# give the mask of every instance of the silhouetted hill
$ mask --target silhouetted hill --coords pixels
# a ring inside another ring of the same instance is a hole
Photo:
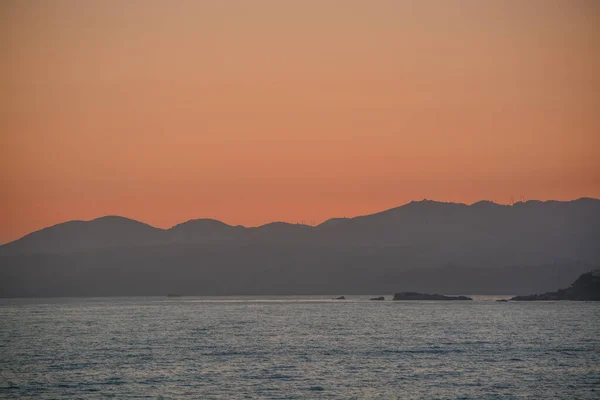
[[[558,259],[578,259],[590,261],[598,259],[597,241],[600,236],[600,199],[580,199],[569,202],[548,202],[530,201],[509,206],[499,205],[489,202],[479,202],[469,206],[462,204],[427,201],[415,202],[376,214],[339,221],[332,227],[328,227],[326,240],[337,240],[345,243],[366,244],[381,246],[404,246],[444,255],[445,261],[460,264],[476,264],[497,265],[551,262]]]
[[[127,246],[150,245],[164,242],[167,237],[166,232],[161,229],[153,227],[147,224],[119,216],[106,216],[89,221],[71,221],[51,226],[29,234],[20,239],[4,245],[0,247],[0,255],[15,254],[27,254],[48,253],[69,252],[104,248],[116,246]]]
[[[580,199],[573,201],[530,201],[509,206],[483,201],[470,205],[429,201],[414,202],[375,214],[353,218],[331,219],[316,227],[278,222],[252,228],[232,226],[210,219],[191,220],[168,229],[160,229],[122,217],[105,217],[89,221],[72,221],[46,228],[0,247],[0,296],[117,295],[213,294],[358,293],[391,293],[399,290],[458,294],[495,293],[505,294],[542,291],[565,286],[582,273],[600,265],[600,199]]]
[[[566,289],[560,289],[554,292],[548,292],[540,294],[527,295],[523,296],[515,296],[510,300],[523,301],[535,301],[558,300],[568,300],[591,301],[600,301],[600,268],[581,275]]]

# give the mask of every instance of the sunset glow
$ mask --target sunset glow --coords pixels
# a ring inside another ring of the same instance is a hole
[[[423,198],[470,203],[485,199],[507,204],[513,198],[566,200],[600,195],[600,3],[593,1],[343,1],[124,1],[4,0],[0,10],[0,244],[46,226],[73,219],[91,219],[105,215],[121,215],[165,228],[192,218],[214,218],[233,225],[258,225],[273,221],[319,223],[328,218],[372,213]]]

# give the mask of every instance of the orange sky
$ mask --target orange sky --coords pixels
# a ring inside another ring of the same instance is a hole
[[[89,219],[108,214],[124,215],[164,228],[191,218],[210,217],[232,224],[256,225],[275,220],[320,222],[328,217],[367,214],[422,198],[470,203],[484,198],[507,204],[510,198],[567,200],[584,196],[600,197],[600,5],[597,1],[511,0],[494,2],[474,0],[405,1],[157,0],[2,0],[0,6],[0,243],[13,240],[31,231],[70,219]]]

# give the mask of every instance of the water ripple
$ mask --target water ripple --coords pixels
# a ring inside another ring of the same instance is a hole
[[[30,398],[54,399],[83,398],[243,399],[248,398],[283,399],[343,398],[464,399],[600,399],[600,303],[565,302],[516,304],[477,301],[461,304],[457,302],[371,302],[367,300],[331,301],[327,299],[294,297],[286,299],[181,299],[170,301],[160,298],[84,299],[22,299],[0,300],[0,397],[9,399]]]

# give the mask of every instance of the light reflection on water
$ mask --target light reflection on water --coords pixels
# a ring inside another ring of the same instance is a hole
[[[368,301],[373,296],[346,296],[348,300],[332,300],[332,296],[242,297],[185,297],[62,299],[0,299],[0,398],[102,398],[106,397],[223,398],[554,398],[600,398],[600,304],[580,302],[499,303],[494,300],[511,296],[476,297],[473,302],[391,301]]]

